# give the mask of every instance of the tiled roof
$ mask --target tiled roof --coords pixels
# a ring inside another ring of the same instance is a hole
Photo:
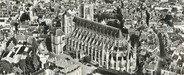
[[[64,68],[64,72],[68,72],[67,71],[68,70],[69,71],[74,69],[75,68],[79,66],[80,65],[77,65],[74,61],[72,57],[71,59],[71,57],[64,54],[58,55],[53,53],[49,53],[50,56],[49,57],[48,61],[53,62],[51,61],[56,60],[55,64],[60,67],[63,67]],[[55,60],[55,58],[56,58],[56,59]],[[67,61],[67,59],[68,59],[68,60]],[[65,70],[66,70],[66,71],[65,71]]]
[[[108,36],[110,36],[116,38],[120,38],[121,37],[121,33],[122,33],[120,29],[116,28],[111,26],[105,25],[95,22],[81,18],[77,17],[76,18],[75,16],[73,21],[77,24],[74,24],[78,27],[86,29],[90,31],[94,32]]]
[[[100,15],[96,14],[95,17],[100,17],[98,16],[105,18],[110,18],[115,19],[119,16],[117,14],[105,13],[104,13]]]
[[[23,34],[17,34],[16,36],[18,37],[15,37],[19,40],[21,40],[25,39],[26,36]]]

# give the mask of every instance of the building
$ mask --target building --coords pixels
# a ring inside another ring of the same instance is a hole
[[[88,20],[94,21],[94,4],[81,4],[79,7],[80,11],[80,15],[79,13],[80,17],[84,18]]]
[[[63,48],[65,45],[65,36],[63,31],[61,30],[63,29],[58,29],[56,30],[55,41],[55,48],[56,52],[55,50],[56,54],[64,53],[63,52]]]
[[[60,75],[82,75],[82,70],[80,66],[78,65],[72,65],[70,66],[69,66],[63,70],[62,69],[63,73],[63,74]]]
[[[82,75],[82,66],[80,65],[76,62],[75,61],[74,59],[64,54],[58,54],[60,55],[54,54],[54,56],[55,56],[57,61],[55,63],[56,66],[64,68],[59,71],[62,72],[58,75]]]
[[[62,75],[82,75],[82,71],[80,66],[72,65],[70,66],[69,66],[66,68],[61,70],[62,72],[63,73],[58,73],[52,70],[48,69],[39,71],[35,73],[32,74],[37,75],[55,75],[53,74]]]
[[[0,11],[1,12],[0,17],[0,25],[5,26],[7,25],[7,21],[9,16],[8,12],[5,8],[1,8]]]
[[[96,62],[101,66],[106,68],[107,69],[119,70],[124,71],[122,70],[129,70],[130,65],[126,66],[124,62],[130,63],[135,66],[136,63],[134,59],[136,59],[136,55],[132,55],[132,61],[129,61],[130,52],[130,46],[128,43],[127,39],[120,29],[106,25],[103,25],[92,21],[77,17],[75,17],[74,20],[75,24],[75,28],[72,34],[68,39],[67,37],[67,50],[74,51],[75,51],[76,55],[75,57],[78,59],[82,58],[84,54],[90,56],[91,60],[95,61]],[[134,52],[134,51],[135,50],[131,51]],[[136,54],[135,52],[134,54]]]
[[[50,68],[42,69],[36,72],[32,73],[32,75],[85,75],[87,74],[82,74],[82,67],[80,62],[80,65],[78,61],[77,63],[74,59],[67,55],[63,54],[47,53],[49,54],[44,56],[47,57],[45,56],[50,56],[45,59],[43,55],[42,56],[42,57],[46,64],[44,65],[51,66],[56,66],[52,68]],[[44,44],[40,45],[40,49],[41,49],[41,47],[44,52],[43,48],[44,49],[43,45]]]
[[[72,31],[73,33],[74,26],[74,22],[72,21],[73,17],[68,13],[66,14],[64,14],[63,17],[64,18],[63,21],[63,26],[64,32],[66,36],[66,37],[70,35],[71,35]]]
[[[165,70],[161,70],[161,75],[176,75],[177,73]]]
[[[18,41],[18,42],[22,43],[27,41],[25,40],[27,40],[28,36],[32,36],[32,34],[29,30],[28,32],[28,28],[32,27],[27,24],[20,24],[20,27],[18,28],[18,32],[19,33],[15,34],[15,36]],[[34,37],[36,33],[37,36],[39,34],[35,32],[37,31],[34,32],[33,30],[33,35]],[[15,31],[15,29],[12,30]]]
[[[62,19],[63,17],[62,24],[62,28],[67,38],[73,31],[74,29],[75,24],[74,26],[73,18],[75,18],[72,16],[79,16],[86,19],[93,21],[94,21],[94,4],[82,4],[77,7],[77,9],[75,9],[75,6],[68,4],[70,5],[66,4],[65,6],[67,6],[64,8],[70,8],[67,12],[63,14]]]
[[[79,62],[74,62],[76,61],[72,58],[64,54],[60,54],[50,53],[50,55],[48,59],[47,60],[48,64],[49,62],[48,66],[49,65],[55,64],[57,67],[61,67],[57,69],[59,70],[59,72],[55,70],[51,70],[55,73],[53,74],[62,75],[83,75],[82,72],[82,66],[77,63]],[[45,69],[44,72],[42,69],[41,71],[43,72],[37,72],[32,74],[35,75],[41,75],[43,74],[40,74],[45,72],[45,74],[44,75],[54,75],[52,74],[48,74]]]
[[[31,50],[28,46],[24,46],[21,44],[16,44],[18,45],[13,45],[11,49],[11,51],[9,51],[6,55],[5,53],[3,57],[9,57],[13,58],[14,56],[19,54],[23,54],[23,52],[27,52],[28,54],[32,51]]]

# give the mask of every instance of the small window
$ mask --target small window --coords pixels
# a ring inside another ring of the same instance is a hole
[[[0,19],[0,22],[4,22],[5,20],[4,19]]]
[[[68,58],[64,58],[68,61],[71,59]]]
[[[62,36],[62,40],[65,40],[64,36],[63,38]]]

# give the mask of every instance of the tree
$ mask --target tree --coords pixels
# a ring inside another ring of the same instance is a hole
[[[168,21],[173,19],[172,15],[167,14],[165,18],[165,21]]]
[[[172,19],[173,21],[173,16],[168,14],[167,14],[165,18],[165,21],[168,25],[173,27],[173,22]]]
[[[146,22],[149,27],[149,24],[150,14],[147,10],[146,13]]]
[[[36,52],[37,48],[38,48],[38,44],[35,38],[33,38],[32,41],[32,47],[34,52]]]
[[[52,47],[51,40],[51,36],[48,36],[46,39],[46,44],[48,51],[52,52]]]
[[[138,45],[136,46],[140,46],[140,41],[138,40],[141,38],[137,35],[134,34],[130,36],[130,37],[131,46],[134,47],[136,43]],[[137,48],[138,48],[138,47],[137,47]]]
[[[173,8],[172,7],[171,12],[177,12],[179,10],[177,8]]]
[[[19,24],[18,23],[14,23],[16,34],[18,30],[18,26]]]
[[[31,20],[30,19],[29,13],[24,12],[21,16],[20,19],[21,22],[23,22],[27,20]]]
[[[12,64],[7,61],[3,60],[1,61],[0,62],[0,67],[1,65],[0,69],[0,73],[3,74],[3,70],[4,71],[8,73],[12,72],[13,66]]]
[[[27,55],[29,54],[25,52],[25,53],[22,54],[26,56],[28,56],[24,59],[20,60],[17,64],[24,73],[25,74],[27,75],[28,74],[32,73],[36,71],[38,71],[41,66],[41,62],[39,58],[34,51],[31,55]]]
[[[49,27],[50,26],[46,25],[46,22],[41,22],[41,24],[39,25],[44,26],[44,30],[43,28],[44,32],[43,30],[44,34],[47,34]]]
[[[41,68],[41,63],[40,58],[35,54],[37,53],[33,53],[32,56],[32,62],[33,60],[32,64],[34,68],[35,71],[39,70],[40,66]]]

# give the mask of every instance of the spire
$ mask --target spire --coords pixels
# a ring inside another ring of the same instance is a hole
[[[120,41],[123,37],[124,38],[122,34],[122,31],[120,29],[119,32],[117,33],[119,33],[117,37]]]
[[[121,71],[125,71],[126,67],[125,64],[126,66],[126,59],[125,61],[123,57],[122,57],[120,62],[121,68],[120,66],[121,70]]]
[[[115,60],[116,66],[116,70],[119,70],[120,69],[119,64],[118,56],[119,54],[119,46],[116,52],[116,62]]]
[[[110,59],[111,69],[112,69],[116,68],[114,67],[115,63],[113,56],[111,54],[111,61]]]
[[[93,60],[94,54],[93,55],[94,51],[93,53],[94,49],[94,46],[90,46],[92,47],[91,50],[91,60]]]
[[[107,49],[106,54],[106,68],[109,69],[109,51]]]
[[[102,42],[102,55],[101,53],[102,57],[102,64],[100,65],[104,65],[104,61],[105,57],[104,58],[105,54],[104,54],[106,50],[105,51],[106,47],[105,49],[105,44],[103,40]],[[104,38],[103,37],[103,39],[104,39]]]

